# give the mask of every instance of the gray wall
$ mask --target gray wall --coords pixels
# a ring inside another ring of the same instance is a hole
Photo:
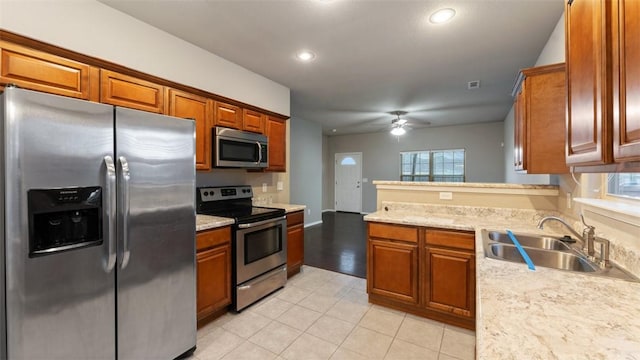
[[[295,118],[290,121],[290,197],[290,202],[294,204],[304,204],[307,208],[305,215],[305,224],[311,224],[321,222],[323,175],[323,140],[322,129],[320,125],[314,122],[304,120]]]
[[[513,106],[504,121],[504,133],[505,155],[504,162],[505,182],[509,183],[530,184],[558,184],[558,178],[554,175],[530,175],[517,173],[514,169],[514,111]],[[537,60],[534,66],[539,66],[564,62],[565,58],[564,25],[564,13],[559,20]]]
[[[451,149],[461,148],[466,150],[466,160],[465,169],[467,182],[504,182],[503,152],[502,143],[504,138],[502,122],[418,129],[412,130],[398,139],[387,132],[354,135],[332,136],[328,139],[329,148],[325,160],[326,176],[330,180],[334,179],[334,158],[336,153],[349,152],[363,152],[362,178],[367,178],[369,182],[363,183],[363,212],[368,213],[376,210],[376,190],[372,180],[399,180],[399,155],[400,151]],[[324,198],[323,209],[334,209],[334,182],[328,181],[328,194]]]

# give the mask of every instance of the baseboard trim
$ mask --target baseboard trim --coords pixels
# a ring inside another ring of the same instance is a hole
[[[304,227],[305,228],[312,226],[318,225],[323,223],[321,219],[320,221],[313,222],[308,224],[305,224]]]
[[[323,212],[321,213],[328,212],[334,212],[337,210],[333,209],[325,209],[321,211]]]

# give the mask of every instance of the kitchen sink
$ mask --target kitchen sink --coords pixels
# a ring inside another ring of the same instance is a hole
[[[579,272],[594,272],[598,270],[598,266],[590,263],[590,261],[572,253],[565,251],[550,251],[542,249],[532,248],[525,249],[535,266],[539,266],[563,270],[567,270]],[[523,263],[525,262],[515,246],[501,243],[489,244],[491,257],[513,262],[518,262]],[[521,242],[521,245],[526,246]],[[520,241],[519,235],[518,240]]]
[[[558,238],[542,235],[518,233],[513,234],[531,259],[534,265],[549,268],[591,275],[616,278],[636,282],[640,282],[638,278],[613,263],[607,266],[601,266],[592,260],[576,248]],[[482,234],[485,257],[500,260],[525,264],[524,260],[506,232],[482,230]]]
[[[540,249],[544,249],[566,251],[571,251],[571,247],[559,239],[553,237],[536,235],[518,234],[517,239],[522,246],[530,247]],[[513,243],[506,232],[501,232],[493,231],[488,233],[488,238],[493,241],[512,245]]]

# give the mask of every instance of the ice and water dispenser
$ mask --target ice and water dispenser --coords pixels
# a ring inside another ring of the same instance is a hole
[[[39,189],[28,190],[29,235],[29,257],[42,256],[63,251],[102,244],[102,187],[75,187],[73,188]]]

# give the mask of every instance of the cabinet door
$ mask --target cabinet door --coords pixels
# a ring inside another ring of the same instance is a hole
[[[240,108],[233,105],[220,102],[215,102],[214,118],[214,122],[215,126],[220,126],[238,129],[242,129],[242,113]]]
[[[164,90],[163,86],[119,73],[102,69],[100,72],[101,76],[100,82],[101,86],[100,102],[145,111],[157,113],[164,113]]]
[[[370,240],[368,246],[368,265],[367,284],[369,293],[381,295],[391,299],[397,300],[411,304],[418,304],[419,299],[418,288],[418,245],[388,241]]]
[[[261,113],[251,110],[243,109],[243,130],[254,132],[258,133],[263,134],[265,129],[265,116]]]
[[[612,107],[608,81],[611,77],[610,55],[607,51],[610,47],[609,22],[612,0],[574,0],[567,2],[565,10],[566,57],[567,69],[567,96],[566,153],[568,165],[591,165],[606,164],[612,162],[612,123],[610,118]]]
[[[614,59],[613,63],[614,67],[613,73],[620,75],[613,78],[614,112],[614,157],[616,161],[640,161],[640,111],[634,110],[640,98],[640,1],[621,1],[613,3],[618,26],[616,32],[614,28],[614,43],[617,47],[613,53]]]
[[[471,252],[426,247],[426,267],[425,302],[426,307],[432,309],[471,318],[475,317],[475,254]]]
[[[225,244],[197,254],[197,316],[199,320],[231,303],[231,249],[230,244]]]
[[[168,89],[168,114],[177,117],[191,119],[195,120],[196,142],[195,152],[197,170],[209,170],[211,164],[210,160],[211,156],[211,135],[212,100],[173,89]]]
[[[269,163],[267,171],[282,172],[286,172],[286,121],[271,117],[267,117],[266,122],[266,135],[268,138],[268,149]]]
[[[94,101],[98,101],[99,70],[88,65],[2,41],[0,41],[0,84],[14,84],[22,88],[54,94]]]
[[[565,94],[566,94],[565,64],[554,64],[527,69],[522,72],[526,74],[524,98],[524,123],[523,168],[529,174],[555,174],[568,173],[565,157],[565,130],[566,108]]]
[[[290,226],[287,229],[287,272],[289,277],[299,272],[304,262],[304,228],[302,224]]]

